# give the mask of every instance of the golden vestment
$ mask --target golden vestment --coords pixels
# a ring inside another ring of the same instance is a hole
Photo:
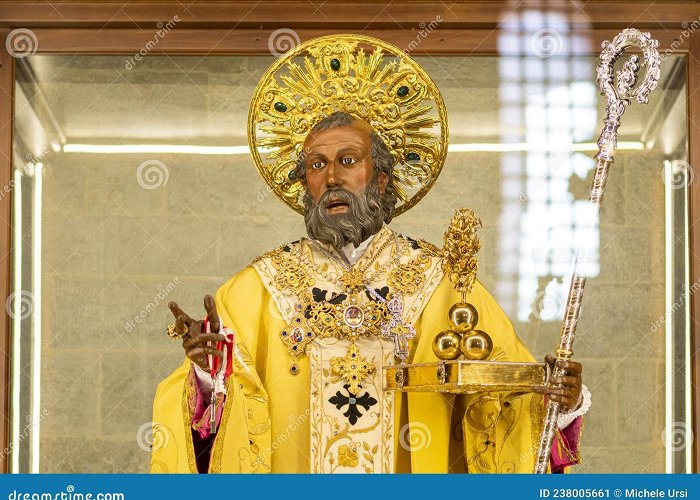
[[[334,410],[320,397],[333,376],[327,368],[313,365],[323,356],[324,342],[334,343],[333,315],[322,300],[344,293],[338,282],[327,274],[336,264],[319,247],[305,240],[273,249],[227,281],[216,293],[215,300],[222,324],[234,330],[240,355],[226,384],[227,392],[222,419],[213,445],[210,472],[280,472],[346,471],[438,473],[455,472],[532,472],[542,424],[543,395],[528,393],[497,393],[461,395],[434,393],[388,393],[370,398],[363,416],[376,415],[384,442],[365,440],[370,433],[355,432],[340,410],[336,416],[319,418],[317,411]],[[367,268],[362,278],[371,278],[371,289],[402,293],[404,321],[415,328],[415,337],[410,340],[408,363],[436,362],[431,345],[437,333],[448,328],[446,311],[461,298],[447,278],[443,278],[440,253],[431,244],[402,237],[385,226],[374,238],[352,270]],[[193,393],[196,389],[189,358],[159,385],[154,403],[153,422],[164,435],[152,451],[151,472],[197,472],[191,434]],[[509,319],[478,280],[468,298],[479,312],[479,327],[492,337],[494,348],[489,360],[533,362],[533,357],[517,336]],[[291,345],[281,337],[301,308],[293,302],[300,292],[313,289],[322,311],[313,318],[314,337],[306,354],[297,356],[298,374],[290,373]],[[379,378],[383,362],[393,363],[392,356],[382,358],[378,336],[362,336],[359,352],[375,363]],[[352,274],[342,282],[354,287]]]

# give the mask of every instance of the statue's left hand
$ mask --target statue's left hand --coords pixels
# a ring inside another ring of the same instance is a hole
[[[557,371],[562,371],[564,375],[552,376],[549,385],[534,392],[545,394],[552,400],[561,404],[561,410],[565,412],[575,411],[577,408],[582,388],[582,364],[572,361],[556,360],[553,355],[545,355],[545,361],[551,368],[553,374]]]

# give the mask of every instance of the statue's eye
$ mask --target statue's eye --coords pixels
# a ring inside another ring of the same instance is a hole
[[[351,156],[346,156],[341,159],[341,163],[345,165],[347,165],[352,164],[356,162],[355,158]]]
[[[319,160],[312,163],[311,166],[312,169],[320,169],[324,167],[325,165],[325,163],[324,162]]]

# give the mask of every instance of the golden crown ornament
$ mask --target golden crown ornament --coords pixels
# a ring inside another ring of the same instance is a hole
[[[433,352],[440,360],[453,360],[463,355],[466,360],[485,360],[493,352],[493,343],[491,338],[486,332],[476,329],[479,318],[478,310],[466,300],[467,294],[471,292],[475,281],[478,268],[478,261],[476,255],[481,246],[477,231],[482,224],[471,209],[462,208],[457,210],[444,236],[443,261],[443,271],[452,283],[455,290],[461,294],[461,301],[453,305],[448,312],[448,322],[451,329],[440,332],[435,338],[433,344]]]
[[[252,97],[248,121],[248,137],[250,149],[257,168],[265,181],[278,197],[297,212],[304,214],[302,198],[303,186],[293,173],[306,136],[320,120],[336,111],[344,111],[369,123],[388,147],[395,160],[394,179],[398,201],[395,214],[399,215],[415,205],[430,189],[441,171],[447,151],[448,129],[446,110],[441,94],[433,81],[419,64],[400,49],[379,39],[361,35],[342,34],[314,38],[295,47],[276,60],[262,77]]]

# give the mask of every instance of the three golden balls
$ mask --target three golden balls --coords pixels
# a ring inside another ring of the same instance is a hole
[[[471,303],[460,302],[453,305],[448,312],[448,320],[451,329],[458,333],[463,334],[472,330],[478,322],[478,313],[476,309]]]
[[[493,343],[491,337],[486,333],[480,330],[475,330],[462,336],[459,346],[461,352],[467,360],[485,360],[491,353],[493,349]]]
[[[453,360],[459,357],[460,353],[460,348],[461,336],[456,332],[449,330],[445,330],[438,334],[435,338],[432,345],[433,351],[437,358],[443,360]]]

